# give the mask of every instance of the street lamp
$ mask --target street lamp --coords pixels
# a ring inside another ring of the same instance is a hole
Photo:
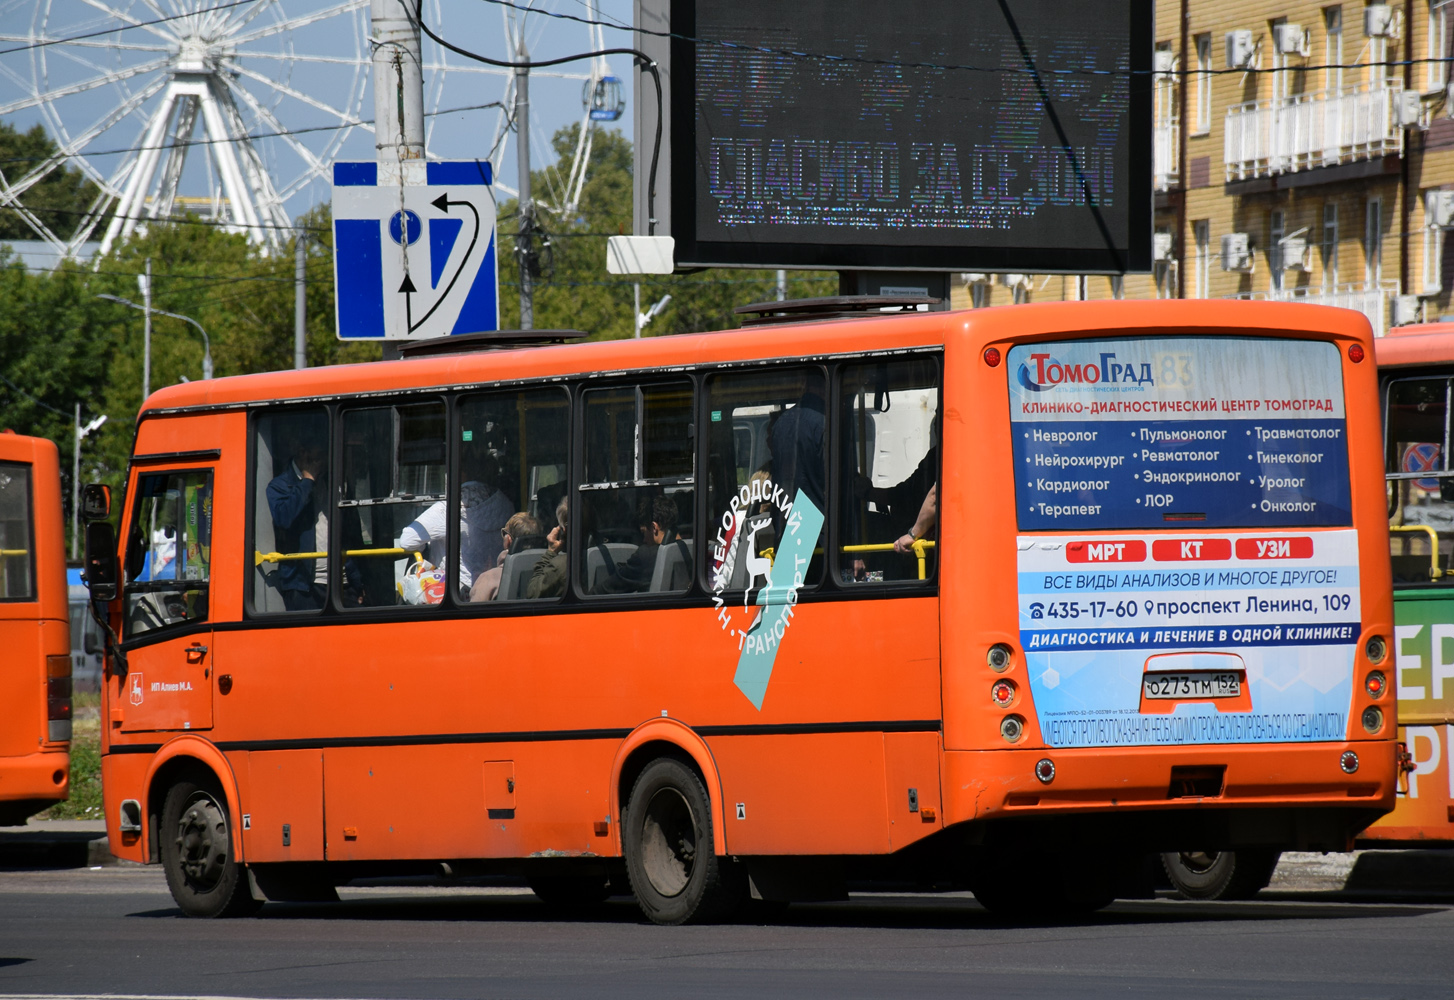
[[[100,293],[96,297],[121,304],[142,311],[179,319],[189,323],[197,329],[202,337],[204,345],[204,356],[202,362],[202,379],[207,380],[213,378],[213,364],[210,349],[210,340],[206,331],[197,321],[184,315],[141,305],[121,297],[104,293]]]

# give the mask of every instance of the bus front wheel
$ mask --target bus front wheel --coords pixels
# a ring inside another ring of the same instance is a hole
[[[1163,866],[1173,887],[1185,898],[1197,900],[1247,900],[1253,897],[1270,882],[1280,857],[1279,851],[1250,849],[1218,852],[1168,852],[1161,855]]]
[[[170,891],[177,904],[190,917],[223,917],[244,916],[255,912],[261,904],[252,896],[246,871],[238,862],[233,851],[229,816],[224,795],[213,782],[184,780],[170,787],[164,802],[159,834],[161,859]]]
[[[661,758],[649,763],[635,782],[625,812],[623,828],[626,863],[632,890],[644,914],[656,924],[710,923],[731,916],[745,895],[745,882],[729,860],[715,856],[710,801],[702,782],[688,766],[674,758]]]

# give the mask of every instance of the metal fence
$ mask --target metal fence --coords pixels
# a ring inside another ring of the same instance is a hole
[[[1228,182],[1401,153],[1403,137],[1396,112],[1400,83],[1391,79],[1360,84],[1340,92],[1316,91],[1263,102],[1251,102],[1228,108],[1224,133],[1224,162]]]

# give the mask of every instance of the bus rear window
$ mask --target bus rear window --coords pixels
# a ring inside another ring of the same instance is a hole
[[[1096,339],[1022,345],[1011,349],[1008,366],[1018,519],[1020,530],[1344,526],[1351,524],[1351,503],[1340,351],[1333,344],[1316,341],[1216,337]]]

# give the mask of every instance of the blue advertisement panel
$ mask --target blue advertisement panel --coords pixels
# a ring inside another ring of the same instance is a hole
[[[1361,629],[1357,533],[1351,529],[1351,506],[1340,354],[1332,343],[1271,339],[1166,337],[1110,339],[1019,346],[1010,351],[1008,366],[1019,522],[1018,587],[1020,630],[1034,707],[1044,741],[1051,747],[1084,747],[1329,741],[1345,739],[1352,701],[1354,656]]]
[[[1125,338],[1016,346],[1008,363],[1019,525],[1022,530],[1119,530],[1168,527],[1228,528],[1346,526],[1352,523],[1340,355],[1336,346],[1326,342],[1235,338]]]

